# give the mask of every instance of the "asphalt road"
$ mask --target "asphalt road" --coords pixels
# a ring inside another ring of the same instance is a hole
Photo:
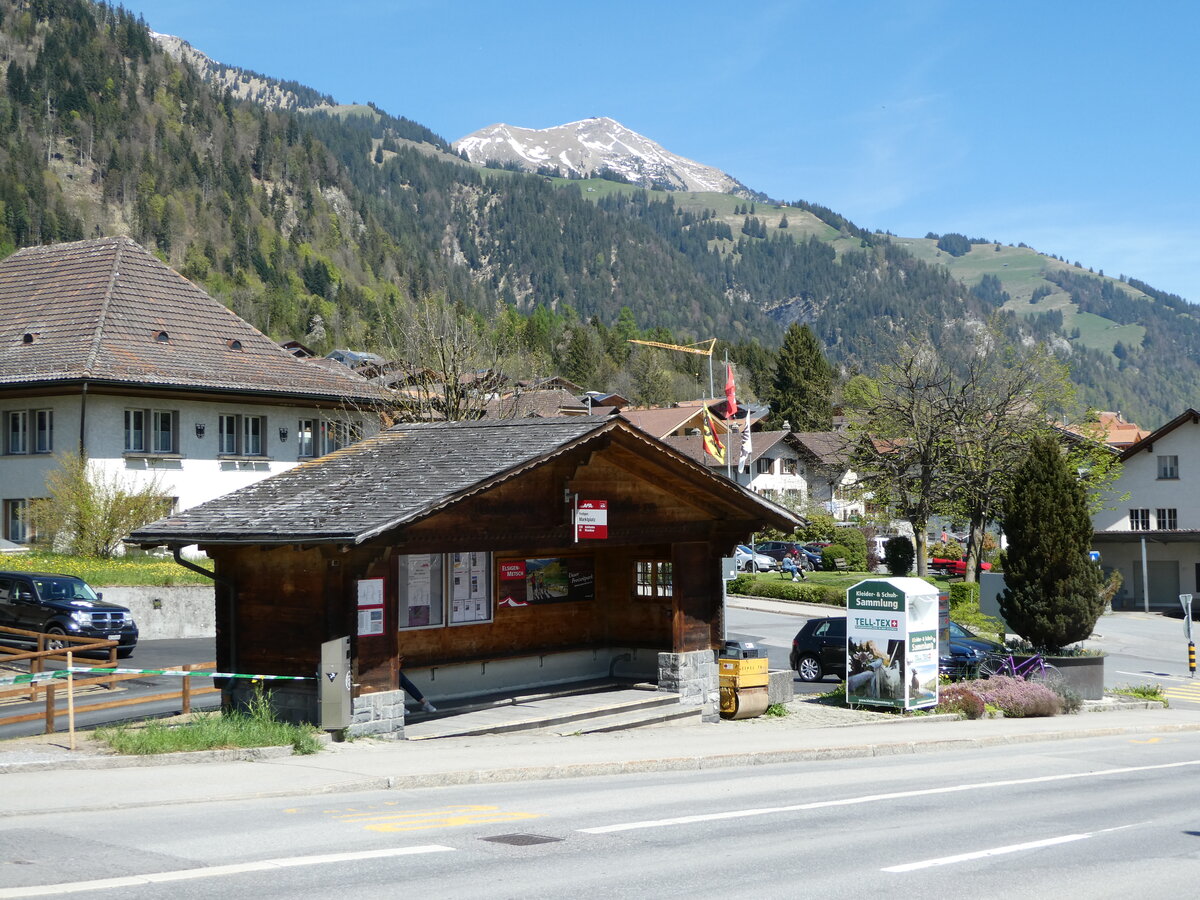
[[[923,755],[529,783],[482,785],[279,800],[263,799],[0,819],[0,898],[28,896],[51,885],[95,898],[325,897],[354,898],[396,896],[518,898],[731,896],[848,898],[933,896],[985,898],[1027,895],[1110,897],[1190,897],[1200,876],[1200,844],[1194,788],[1200,768],[1200,737],[1191,734],[1139,740],[1111,737]]]

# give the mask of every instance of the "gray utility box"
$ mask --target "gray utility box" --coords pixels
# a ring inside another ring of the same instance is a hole
[[[341,730],[350,726],[352,714],[352,691],[350,637],[343,637],[322,643],[318,687],[319,725],[323,730]]]

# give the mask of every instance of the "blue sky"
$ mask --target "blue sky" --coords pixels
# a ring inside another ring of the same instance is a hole
[[[375,2],[122,0],[156,31],[178,35],[221,62],[308,84],[344,103],[372,101],[392,114],[409,117],[452,141],[495,121],[537,129],[596,115],[608,115],[679,154],[715,166],[776,199],[820,202],[867,228],[908,236],[949,231],[1036,248],[1200,302],[1200,175],[1197,170],[1200,4],[1179,0],[1147,4],[1093,0],[958,2],[951,0],[863,0],[859,3],[690,0],[687,4],[612,0],[604,4],[458,0]]]

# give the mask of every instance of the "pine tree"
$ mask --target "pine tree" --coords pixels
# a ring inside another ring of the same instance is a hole
[[[771,400],[773,424],[778,428],[786,420],[793,431],[829,431],[832,427],[832,408],[831,401],[833,372],[814,333],[809,326],[793,323],[787,330],[777,360]]]
[[[1088,556],[1093,531],[1085,490],[1056,439],[1050,435],[1033,438],[1027,459],[1017,474],[1005,505],[1004,528],[1009,544],[1005,568],[1006,589],[1000,596],[1000,608],[1011,629],[1041,650],[1057,650],[1090,637],[1102,609],[1100,568]]]

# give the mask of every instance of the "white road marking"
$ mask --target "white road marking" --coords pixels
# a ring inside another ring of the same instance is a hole
[[[951,864],[1010,853],[1030,850],[1082,840],[1092,837],[1092,833],[1068,835],[969,853],[882,868],[882,872],[899,873]]]
[[[43,896],[207,878],[221,877],[245,873],[268,871],[285,868],[395,857],[399,856],[451,851],[455,848],[439,845],[415,846],[375,850],[272,859],[229,865],[196,868],[77,882],[0,889],[0,898],[14,898]]]
[[[697,823],[870,803],[899,799],[1030,784],[1046,783],[1140,772],[1162,770],[1200,765],[1200,760],[1134,767],[1125,767],[1087,772],[977,783],[868,795],[784,806],[736,810],[655,820],[649,820],[579,829],[581,833],[599,834]]]
[[[932,859],[883,868],[881,871],[893,873],[901,873],[995,856],[1043,848],[1088,839],[1096,835],[1136,827],[1133,825],[1126,825],[1085,833],[1066,835],[985,850]]]

